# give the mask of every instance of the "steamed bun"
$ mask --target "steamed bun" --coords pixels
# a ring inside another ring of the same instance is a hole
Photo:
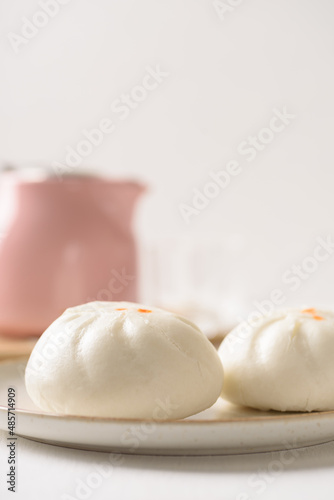
[[[92,302],[80,306],[69,308],[46,330],[37,343],[27,364],[25,379],[28,394],[36,405],[45,411],[83,416],[129,418],[183,418],[206,409],[216,401],[221,392],[223,380],[223,369],[216,350],[198,327],[184,318],[163,310],[126,302]]]
[[[274,313],[261,319],[256,326],[251,327],[244,322],[229,333],[222,343],[218,351],[224,367],[224,385],[221,397],[235,403],[263,410],[294,411],[334,410],[334,312],[312,309],[286,309]]]

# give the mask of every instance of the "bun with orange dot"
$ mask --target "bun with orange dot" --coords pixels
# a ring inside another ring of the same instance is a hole
[[[164,419],[183,418],[206,409],[216,401],[222,389],[223,371],[219,357],[215,349],[198,327],[186,319],[170,312],[133,303],[123,302],[92,302],[68,309],[46,330],[37,343],[27,365],[25,378],[27,391],[34,403],[43,410],[64,414],[98,417]]]
[[[229,333],[222,343],[218,351],[224,367],[224,385],[221,397],[234,403],[264,410],[295,411],[334,410],[334,313],[313,308],[306,309],[289,309],[278,311],[257,321],[257,325],[241,324]]]

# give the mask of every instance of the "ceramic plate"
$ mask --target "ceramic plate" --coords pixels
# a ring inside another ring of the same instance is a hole
[[[16,434],[37,441],[67,447],[108,452],[169,455],[205,455],[234,454],[281,450],[323,443],[334,439],[334,412],[294,413],[263,412],[234,406],[220,400],[211,408],[188,419],[160,421],[116,419],[104,419],[58,415],[42,412],[33,404],[26,392],[24,384],[24,372],[26,360],[0,362],[0,429],[8,431],[7,395],[9,387],[15,388],[16,398]]]

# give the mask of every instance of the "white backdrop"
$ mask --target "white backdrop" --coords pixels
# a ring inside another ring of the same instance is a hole
[[[0,157],[5,161],[40,160],[49,165],[59,162],[64,165],[69,148],[73,151],[85,137],[83,130],[90,131],[106,118],[113,121],[113,131],[104,133],[102,142],[80,157],[77,168],[88,166],[118,178],[136,178],[150,187],[137,212],[137,231],[143,247],[160,245],[155,240],[168,237],[168,247],[179,255],[179,238],[195,249],[197,242],[216,248],[205,255],[211,262],[216,281],[211,290],[222,301],[233,299],[237,315],[253,308],[254,301],[268,298],[274,288],[279,288],[285,297],[284,303],[333,304],[334,258],[330,248],[310,259],[317,247],[317,238],[334,236],[333,155],[334,77],[333,54],[334,47],[333,4],[330,0],[243,0],[214,1],[210,0],[44,0],[17,0],[0,4],[0,52],[2,73],[0,80]],[[227,186],[209,187],[210,173],[225,170],[232,160],[238,165]],[[193,207],[187,223],[180,213],[180,206]],[[194,190],[204,191],[216,197],[206,200]],[[152,295],[142,280],[143,295]],[[179,267],[189,259],[184,255],[179,261]],[[272,120],[278,114],[286,116],[280,121]]]

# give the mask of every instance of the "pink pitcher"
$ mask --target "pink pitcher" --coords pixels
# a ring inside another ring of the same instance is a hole
[[[2,219],[0,247],[0,335],[28,336],[41,334],[47,326],[68,307],[95,300],[137,300],[136,248],[131,226],[135,202],[144,187],[134,182],[124,182],[89,176],[65,176],[61,179],[56,177],[26,178],[17,172],[4,172],[1,177],[0,190],[0,215]]]

